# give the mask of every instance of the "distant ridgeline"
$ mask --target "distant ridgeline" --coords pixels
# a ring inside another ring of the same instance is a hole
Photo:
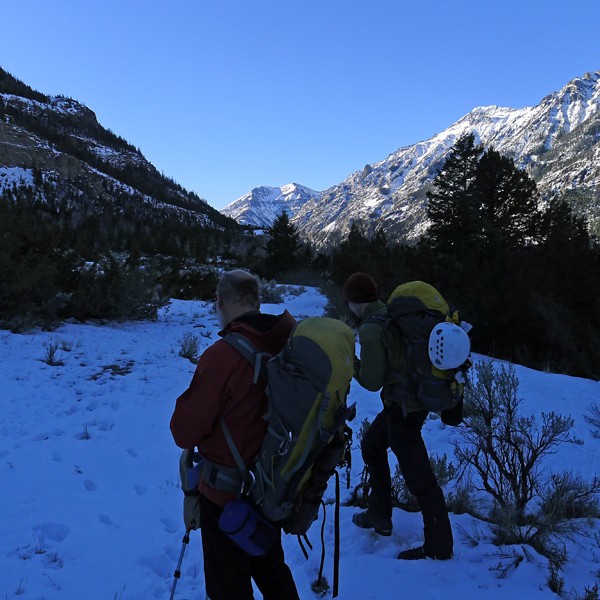
[[[426,193],[453,146],[462,135],[471,134],[486,149],[492,148],[511,159],[535,181],[542,200],[547,202],[556,197],[564,198],[577,215],[585,219],[592,234],[600,237],[600,70],[570,80],[561,90],[547,94],[536,106],[517,108],[494,106],[477,107],[442,131],[426,140],[400,148],[382,160],[358,169],[343,181],[323,191],[291,195],[289,191],[278,195],[264,194],[265,187],[257,187],[222,210],[240,222],[266,227],[273,221],[273,204],[284,202],[290,218],[303,237],[319,249],[331,248],[347,238],[352,224],[359,223],[367,235],[373,236],[376,230],[382,229],[390,240],[415,244],[428,228]],[[307,190],[300,185],[293,184],[294,188]]]
[[[82,195],[82,205],[91,210],[97,200],[105,209],[113,194],[127,193],[138,203],[143,202],[165,209],[184,209],[196,223],[206,227],[235,228],[235,224],[193,193],[187,191],[170,179],[161,174],[143,156],[140,151],[120,137],[100,125],[92,111],[74,100],[60,96],[51,97],[38,93],[0,68],[0,167],[13,167],[39,170],[44,181],[48,178],[55,186],[64,187],[64,182],[68,183],[76,197],[78,190]]]

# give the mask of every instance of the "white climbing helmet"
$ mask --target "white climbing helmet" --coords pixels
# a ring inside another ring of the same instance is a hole
[[[459,367],[468,359],[470,352],[470,340],[465,330],[456,324],[449,322],[443,322],[433,328],[430,335],[429,342],[429,357],[433,364],[440,369],[454,369]]]

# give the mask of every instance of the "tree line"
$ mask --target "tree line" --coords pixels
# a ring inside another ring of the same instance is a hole
[[[0,327],[19,331],[35,325],[52,328],[65,319],[129,319],[154,317],[158,308],[170,297],[210,297],[213,293],[214,275],[204,265],[215,256],[229,257],[229,249],[241,235],[239,228],[219,228],[205,225],[199,215],[164,206],[152,206],[141,195],[115,191],[89,199],[92,194],[84,182],[53,182],[34,172],[34,185],[15,185],[0,192]],[[88,202],[81,200],[89,194]]]
[[[473,323],[473,350],[533,367],[600,379],[600,305],[600,245],[590,234],[583,219],[575,215],[561,197],[543,203],[533,181],[506,156],[477,145],[472,134],[458,139],[427,194],[428,231],[415,246],[389,239],[381,229],[369,237],[358,223],[353,225],[346,239],[336,247],[318,254],[301,236],[284,211],[263,235],[231,227],[205,227],[191,214],[150,205],[140,197],[112,190],[84,208],[80,198],[88,193],[84,181],[61,186],[34,172],[34,186],[14,186],[0,195],[0,326],[17,329],[31,323],[54,324],[65,318],[149,318],[168,297],[210,299],[218,274],[217,265],[248,268],[265,279],[322,286],[330,296],[332,314],[341,316],[345,311],[339,292],[347,276],[356,271],[368,271],[378,282],[383,301],[402,282],[418,279],[430,282]],[[128,296],[140,301],[126,302]]]

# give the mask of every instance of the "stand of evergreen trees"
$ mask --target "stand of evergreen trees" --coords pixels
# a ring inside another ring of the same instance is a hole
[[[405,281],[418,279],[427,281],[438,288],[447,300],[459,307],[466,318],[475,325],[473,332],[474,350],[535,368],[600,379],[600,244],[590,237],[584,220],[574,215],[565,202],[559,198],[544,205],[540,199],[534,182],[508,158],[491,149],[485,151],[476,144],[472,134],[458,140],[427,195],[431,227],[416,247],[390,244],[382,232],[369,239],[354,225],[346,241],[331,253],[329,270],[333,283],[339,288],[347,276],[356,271],[367,271],[379,282],[382,299],[386,299],[395,286]]]
[[[175,209],[151,207],[140,197],[123,193],[96,198],[93,203],[84,203],[79,196],[86,193],[85,182],[60,185],[50,184],[34,172],[34,187],[24,184],[3,190],[0,196],[0,327],[18,331],[37,324],[50,328],[64,319],[72,317],[83,321],[87,319],[134,319],[155,317],[157,309],[171,297],[188,298],[212,298],[216,279],[213,272],[203,266],[209,257],[228,256],[228,249],[240,235],[238,229],[220,229],[203,226],[193,213],[185,214]]]

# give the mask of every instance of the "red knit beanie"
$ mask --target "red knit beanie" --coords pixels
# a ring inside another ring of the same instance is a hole
[[[345,302],[364,303],[374,302],[378,299],[377,292],[377,285],[372,277],[365,273],[357,272],[349,277],[344,284],[343,289],[343,297]]]

